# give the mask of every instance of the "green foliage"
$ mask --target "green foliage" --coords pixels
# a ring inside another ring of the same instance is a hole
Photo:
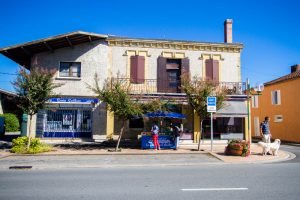
[[[28,137],[24,136],[23,137],[19,137],[15,139],[13,139],[12,143],[12,147],[11,151],[14,153],[29,154],[34,154],[38,153],[47,152],[52,150],[52,147],[49,145],[42,143],[39,138],[35,138],[31,139],[31,141],[29,149],[27,151]]]
[[[10,113],[6,113],[1,115],[0,116],[3,116],[5,119],[5,131],[8,132],[14,132],[19,131],[20,127],[19,121],[15,114]]]
[[[24,69],[19,69],[18,75],[16,79],[13,83],[15,89],[18,95],[18,101],[19,106],[24,112],[31,116],[37,113],[39,110],[44,108],[45,103],[53,93],[52,94],[53,89],[61,85],[54,84],[52,79],[54,72],[46,70],[41,68],[37,68],[31,69],[30,73]]]
[[[97,94],[97,97],[103,102],[107,104],[108,108],[109,111],[114,112],[114,115],[118,117],[120,120],[125,121],[129,119],[133,116],[137,116],[142,115],[143,111],[140,105],[137,100],[132,100],[129,93],[130,93],[130,86],[123,84],[122,83],[118,81],[106,82],[106,83],[102,89],[100,87],[98,82],[99,82],[98,78],[96,73],[95,78],[95,87],[93,87],[89,86],[90,89]]]
[[[183,77],[182,82],[182,87],[187,96],[188,101],[192,108],[195,110],[202,120],[208,117],[209,117],[209,113],[207,112],[207,108],[206,104],[208,95],[209,96],[216,96],[217,98],[217,110],[218,110],[224,106],[224,101],[226,93],[223,89],[219,87],[217,83],[212,82],[204,81],[195,76],[191,81],[189,77]]]
[[[166,111],[168,110],[167,105],[168,107],[169,100],[166,101],[162,99],[153,99],[153,100],[146,102],[140,103],[140,107],[143,113],[158,111]]]

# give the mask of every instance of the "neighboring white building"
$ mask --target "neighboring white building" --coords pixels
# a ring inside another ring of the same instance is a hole
[[[239,43],[232,43],[232,20],[226,20],[224,25],[225,31],[225,43],[215,43],[173,40],[125,38],[78,31],[1,49],[1,53],[28,69],[35,67],[42,67],[56,71],[54,78],[56,83],[64,83],[61,87],[55,89],[55,93],[59,94],[60,98],[50,99],[46,110],[41,111],[37,114],[36,127],[36,136],[41,137],[86,137],[96,139],[105,139],[117,133],[119,128],[118,121],[106,110],[106,106],[93,97],[96,97],[86,86],[94,84],[94,76],[96,72],[99,76],[101,83],[110,78],[119,78],[131,83],[132,91],[147,94],[151,94],[153,98],[169,97],[178,101],[173,106],[176,111],[187,114],[188,120],[183,121],[184,133],[181,139],[195,139],[199,131],[199,119],[183,101],[184,97],[180,89],[180,78],[182,74],[189,73],[193,76],[197,76],[203,80],[212,80],[227,88],[230,93],[227,99],[227,106],[217,113],[215,135],[220,139],[226,139],[232,137],[247,137],[247,120],[246,97],[244,93],[245,85],[241,79],[241,67],[240,58],[243,45]],[[134,137],[142,131],[149,128],[144,123],[131,121],[128,126],[126,137]]]

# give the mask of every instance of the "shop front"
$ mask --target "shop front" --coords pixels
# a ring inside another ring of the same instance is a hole
[[[50,98],[47,103],[46,109],[39,111],[37,115],[37,137],[50,138],[91,138],[92,134],[92,129],[93,117],[92,115],[94,106],[98,103],[98,99],[90,98]]]
[[[186,115],[179,113],[172,112],[168,112],[156,111],[158,112],[154,112],[145,114],[146,119],[144,122],[146,125],[148,131],[145,131],[141,133],[141,148],[144,149],[153,149],[154,147],[153,141],[152,138],[151,127],[154,123],[155,121],[159,128],[159,133],[158,140],[161,149],[177,149],[175,139],[176,141],[176,139],[173,133],[173,130],[172,125],[174,125],[178,127],[181,131],[182,133],[183,127],[182,121],[186,119]]]

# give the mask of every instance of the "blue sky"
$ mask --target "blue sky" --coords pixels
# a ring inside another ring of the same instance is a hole
[[[210,1],[204,0],[194,1],[186,0],[181,3],[177,1],[159,1],[155,0],[147,1],[102,1],[98,0],[72,1],[54,0],[50,1],[16,0],[0,0],[0,12],[2,16],[0,20],[0,48],[77,30],[122,36],[134,37],[191,40],[211,42],[223,42],[223,21],[228,18],[233,19],[233,41],[243,43],[245,47],[242,53],[242,77],[244,82],[248,76],[252,85],[263,83],[290,73],[290,65],[300,63],[300,1],[294,0],[250,0],[218,0]],[[0,87],[12,91],[13,89],[10,83],[16,76],[1,73],[15,73],[19,65],[0,54]]]

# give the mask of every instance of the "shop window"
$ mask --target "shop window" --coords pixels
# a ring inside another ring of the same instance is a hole
[[[144,123],[143,118],[131,118],[129,121],[129,128],[144,128]]]
[[[92,127],[91,110],[74,109],[55,109],[55,108],[50,110],[46,110],[44,114],[39,116],[41,117],[45,114],[45,121],[43,129],[44,135],[44,137],[89,137],[92,130]]]
[[[79,62],[60,62],[59,75],[61,77],[81,77],[81,63]]]

